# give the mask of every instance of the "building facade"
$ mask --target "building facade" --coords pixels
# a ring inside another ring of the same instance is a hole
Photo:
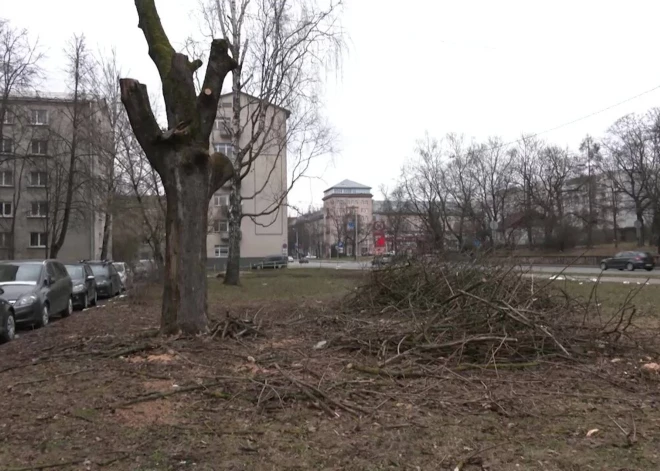
[[[268,106],[265,118],[267,132],[257,142],[258,155],[246,171],[247,175],[242,181],[241,194],[243,199],[242,212],[248,216],[243,218],[241,224],[241,265],[247,265],[266,256],[288,253],[286,199],[287,187],[287,155],[286,151],[288,111],[274,106]],[[228,209],[230,188],[228,184],[212,196],[209,207],[209,233],[207,239],[207,255],[209,267],[216,270],[224,270],[229,249]],[[221,95],[215,126],[210,138],[211,150],[221,152],[231,158],[235,154],[231,142],[231,119],[233,115],[233,94]],[[256,131],[252,124],[259,101],[254,97],[247,94],[241,94],[241,116],[240,121],[242,129],[239,146],[245,148]]]
[[[357,249],[357,255],[366,255],[372,251],[373,243],[372,231],[373,213],[373,197],[370,187],[351,180],[344,180],[326,190],[323,197],[324,229],[324,236],[325,256],[330,257],[344,254],[352,257]]]
[[[50,256],[52,245],[62,231],[67,204],[70,209],[69,220],[63,245],[59,251],[58,258],[64,261],[73,261],[85,258],[98,258],[101,252],[105,219],[100,200],[99,181],[106,172],[103,160],[99,156],[99,145],[107,136],[107,117],[103,104],[92,100],[73,100],[65,94],[35,94],[30,96],[12,97],[0,104],[2,120],[0,131],[0,259],[36,259]],[[68,178],[73,170],[73,196],[69,206],[67,202]]]

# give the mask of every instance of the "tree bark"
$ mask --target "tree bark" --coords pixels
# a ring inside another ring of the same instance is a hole
[[[146,87],[133,79],[120,79],[121,98],[127,112],[131,126],[150,163],[160,176],[166,195],[166,243],[163,298],[161,320],[161,332],[165,334],[194,334],[208,332],[206,261],[206,242],[208,218],[208,205],[210,198],[233,174],[232,162],[225,155],[218,153],[209,156],[209,137],[213,127],[224,78],[237,64],[229,55],[227,41],[213,40],[202,91],[196,97],[193,74],[201,65],[199,60],[189,61],[188,57],[174,51],[163,29],[153,0],[135,0],[139,23],[149,46],[149,54],[158,69],[162,82],[168,122],[168,131],[161,131],[152,112]]]
[[[108,254],[109,250],[108,249],[110,242],[111,229],[112,221],[112,215],[109,209],[105,213],[102,244],[101,252],[100,257],[102,261],[108,259]]]
[[[240,282],[240,265],[241,251],[240,249],[242,236],[241,229],[242,211],[241,188],[241,182],[240,178],[234,178],[231,189],[230,196],[230,202],[228,214],[229,236],[229,247],[224,284],[228,285],[237,286]]]

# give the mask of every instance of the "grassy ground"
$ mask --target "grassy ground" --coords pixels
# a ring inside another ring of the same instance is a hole
[[[0,471],[41,469],[76,470],[251,470],[260,469],[386,470],[640,470],[660,470],[660,391],[658,378],[641,374],[638,367],[649,353],[632,352],[615,358],[611,352],[589,352],[570,362],[548,359],[524,370],[468,370],[410,378],[377,376],[361,371],[359,365],[374,365],[374,358],[333,341],[347,324],[385,321],[385,313],[374,318],[360,312],[345,312],[336,302],[369,275],[337,270],[301,270],[244,275],[242,287],[227,287],[215,279],[209,281],[209,308],[215,333],[205,337],[165,339],[152,335],[158,324],[159,289],[143,287],[130,296],[53,323],[46,329],[22,331],[20,339],[0,347],[0,400],[4,406],[0,422]],[[609,314],[628,296],[631,286],[600,284],[597,303]],[[644,287],[635,298],[645,319],[657,319],[660,287]],[[553,282],[553,289],[588,298],[594,285]],[[325,348],[314,348],[323,340],[330,342]]]

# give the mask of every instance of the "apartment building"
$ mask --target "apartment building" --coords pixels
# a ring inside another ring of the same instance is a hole
[[[105,174],[103,164],[98,155],[99,143],[108,135],[102,104],[91,100],[80,100],[75,103],[67,94],[35,93],[27,96],[14,96],[4,103],[0,103],[3,119],[0,125],[0,259],[25,259],[44,258],[50,255],[50,247],[62,230],[72,151],[74,149],[74,190],[68,227],[64,243],[57,256],[64,261],[99,257],[103,236],[104,217],[99,210],[98,180]],[[73,126],[74,107],[76,110],[78,126]]]
[[[356,250],[359,255],[370,253],[373,247],[372,227],[373,215],[373,196],[371,192],[371,187],[351,180],[346,179],[325,190],[323,198],[324,226],[324,243],[326,256],[346,255],[353,256]]]
[[[265,133],[255,142],[256,156],[242,181],[241,194],[243,198],[243,212],[254,217],[244,217],[241,223],[241,265],[247,265],[266,256],[288,253],[286,197],[287,187],[287,120],[290,114],[287,110],[274,106],[268,106],[265,118]],[[230,186],[228,184],[213,195],[209,207],[209,233],[207,237],[207,255],[209,267],[218,270],[224,269],[229,250],[228,211]],[[221,95],[215,126],[210,139],[211,151],[219,151],[232,158],[234,151],[232,147],[230,127],[233,114],[233,94]],[[242,130],[239,143],[241,148],[245,148],[257,130],[253,125],[255,117],[258,113],[259,99],[247,94],[240,94],[240,121]]]

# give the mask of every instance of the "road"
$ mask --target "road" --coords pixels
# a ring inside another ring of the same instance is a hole
[[[559,266],[538,265],[529,267],[523,267],[523,269],[531,273],[548,278],[552,276],[573,278],[580,280],[591,280],[601,274],[600,268],[596,267],[572,266]],[[602,273],[601,281],[606,282],[625,282],[632,279],[636,282],[646,278],[651,278],[648,284],[660,284],[660,270],[656,270],[649,272],[642,270],[636,270],[632,272],[615,270],[608,270]],[[310,260],[308,264],[301,264],[295,263],[289,264],[289,268],[317,268],[351,270],[367,270],[371,269],[371,262],[341,261],[322,261]]]

